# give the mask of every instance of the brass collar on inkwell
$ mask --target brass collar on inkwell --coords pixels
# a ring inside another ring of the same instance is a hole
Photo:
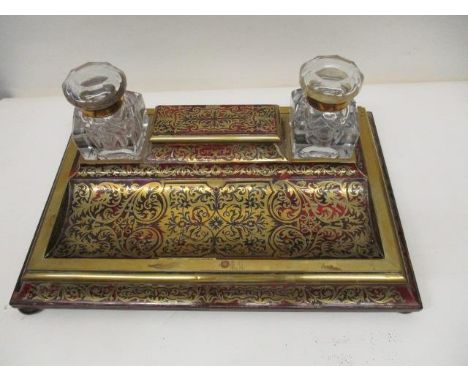
[[[119,100],[110,106],[106,108],[98,110],[90,110],[82,109],[83,114],[88,117],[95,118],[104,118],[109,116],[113,114],[119,110],[122,105],[122,99],[119,99]]]

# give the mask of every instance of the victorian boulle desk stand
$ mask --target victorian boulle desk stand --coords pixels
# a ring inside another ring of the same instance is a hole
[[[351,159],[294,160],[291,156],[292,143],[288,118],[289,109],[272,105],[238,105],[234,106],[161,106],[149,112],[151,129],[144,158],[140,161],[116,162],[109,161],[87,162],[81,158],[73,142],[69,143],[10,303],[26,314],[46,308],[200,308],[334,310],[380,310],[405,312],[419,310],[422,306],[372,116],[359,107],[360,143]]]

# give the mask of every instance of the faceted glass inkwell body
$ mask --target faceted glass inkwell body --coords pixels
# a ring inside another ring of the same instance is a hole
[[[312,158],[316,157],[339,158],[346,158],[352,155],[359,136],[355,102],[353,100],[360,90],[363,80],[363,76],[355,63],[339,56],[319,56],[303,64],[300,70],[300,82],[301,88],[292,91],[290,120],[293,136],[293,154],[295,158]]]
[[[70,103],[75,106],[73,121],[73,129],[72,136],[82,155],[86,160],[107,159],[137,159],[141,157],[148,127],[148,119],[142,95],[131,91],[126,91],[126,76],[121,70],[106,62],[90,62],[76,68],[71,71],[62,85],[65,96]]]

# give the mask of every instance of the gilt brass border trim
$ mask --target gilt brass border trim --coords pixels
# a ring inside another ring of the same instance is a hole
[[[380,274],[356,273],[343,274],[338,276],[332,273],[310,274],[295,274],[287,273],[283,274],[269,273],[226,273],[221,275],[217,273],[200,273],[196,274],[182,273],[145,273],[137,274],[86,272],[40,272],[30,271],[22,279],[28,281],[80,281],[139,282],[152,282],[156,281],[166,283],[179,283],[183,282],[194,283],[286,283],[321,283],[328,282],[332,283],[341,282],[339,283],[353,282],[357,280],[361,283],[392,283],[397,284],[406,281],[400,274],[388,274],[384,275]]]
[[[218,135],[194,136],[182,135],[176,136],[162,135],[156,136],[152,135],[150,139],[151,143],[171,143],[175,144],[178,143],[231,143],[238,142],[261,143],[274,143],[282,141],[279,136],[267,135]]]

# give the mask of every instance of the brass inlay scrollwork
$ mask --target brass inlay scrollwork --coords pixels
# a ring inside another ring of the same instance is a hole
[[[363,180],[232,180],[218,179],[213,181],[173,182],[167,181],[140,183],[130,181],[94,183],[73,181],[70,185],[70,200],[62,232],[48,257],[141,258],[174,257],[255,258],[370,258],[381,257],[370,222],[368,206],[368,192]]]
[[[177,303],[178,306],[187,305],[231,305],[235,304],[272,305],[317,306],[317,307],[337,304],[362,305],[380,305],[402,303],[404,299],[396,287],[388,286],[376,286],[298,285],[263,285],[163,285],[141,284],[81,284],[65,283],[61,284],[45,283],[23,284],[19,293],[20,299],[34,302],[57,303],[110,303],[170,305]]]
[[[286,161],[286,157],[282,154],[278,145],[270,143],[247,143],[205,144],[201,143],[188,145],[186,144],[152,144],[150,151],[146,159],[150,162],[169,163],[218,163],[241,162],[259,162]]]
[[[235,134],[262,135],[268,135],[277,136],[279,127],[279,108],[275,105],[178,105],[174,106],[160,106],[156,107],[154,120],[153,135],[155,139],[161,136],[169,136],[214,135],[218,134],[231,135]]]
[[[313,176],[343,178],[344,177],[355,177],[361,175],[360,171],[353,165],[321,164],[303,164],[277,163],[265,165],[257,164],[211,164],[175,165],[154,164],[150,166],[146,165],[135,166],[133,165],[112,165],[90,166],[82,166],[76,173],[76,177],[87,178],[126,177],[140,177],[144,178],[161,177],[229,177],[234,176],[275,177],[282,178],[286,176]]]

